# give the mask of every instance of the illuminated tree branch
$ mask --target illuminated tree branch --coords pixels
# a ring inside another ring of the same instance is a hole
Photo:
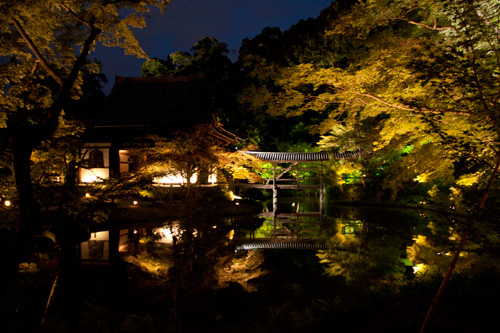
[[[405,12],[404,14],[399,17],[396,17],[392,19],[395,20],[401,20],[405,21],[410,24],[424,27],[431,30],[437,31],[451,29],[455,31],[458,35],[458,30],[453,26],[448,26],[438,27],[437,23],[437,19],[434,19],[434,25],[432,26],[419,22],[407,19],[406,16],[407,15],[411,12],[421,7],[422,6],[418,5],[414,7]]]
[[[48,74],[62,87],[63,83],[63,79],[52,69],[31,39],[27,34],[19,22],[14,18],[12,21],[17,30],[28,45],[30,49],[35,55],[41,65]]]
[[[437,31],[451,29],[455,31],[458,35],[458,31],[455,27],[451,26],[445,26],[439,27],[437,24],[437,19],[434,19],[434,25],[432,26],[428,25],[424,23],[414,21],[407,18],[406,17],[409,13],[421,7],[422,6],[418,5],[406,11],[402,16],[392,18],[392,20],[401,20],[405,21],[410,24],[424,27],[431,30]]]
[[[439,27],[437,25],[437,21],[438,20],[434,19],[434,25],[432,26],[419,22],[417,22],[410,20],[402,18],[402,20],[404,20],[408,22],[410,24],[424,27],[428,29],[437,31],[451,29],[458,33],[458,31],[455,27],[451,26],[447,26]]]
[[[418,109],[412,108],[405,106],[394,104],[386,101],[381,98],[374,95],[364,93],[360,93],[352,92],[353,94],[370,98],[386,105],[392,108],[394,108],[413,112],[422,113],[429,113],[436,114],[447,113],[451,113],[461,115],[470,116],[472,115],[468,112],[460,111],[442,110],[438,110]]]

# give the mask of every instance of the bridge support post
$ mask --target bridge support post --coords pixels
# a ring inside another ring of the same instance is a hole
[[[273,164],[273,239],[276,239],[276,225],[277,219],[278,201],[278,197],[277,178],[276,174],[277,170],[277,164],[275,161]]]

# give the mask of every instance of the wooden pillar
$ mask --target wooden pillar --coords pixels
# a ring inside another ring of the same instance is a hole
[[[114,145],[112,145],[109,150],[109,162],[110,178],[119,178],[120,174],[120,170],[119,149]]]
[[[273,161],[273,239],[277,238],[276,237],[276,225],[277,219],[278,201],[278,197],[277,178],[276,174],[277,170],[277,163]]]
[[[300,184],[300,162],[298,162],[297,165],[297,186],[301,185]]]

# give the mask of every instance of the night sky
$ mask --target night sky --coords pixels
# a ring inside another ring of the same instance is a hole
[[[169,54],[177,50],[182,51],[188,51],[201,38],[207,36],[216,38],[220,42],[227,43],[230,51],[229,57],[233,61],[237,59],[239,47],[244,38],[252,38],[261,32],[264,27],[279,27],[283,32],[300,20],[318,16],[322,10],[331,4],[332,0],[172,0],[162,16],[156,9],[149,14],[146,28],[136,31],[136,35],[142,47],[150,58],[157,57],[165,60]],[[133,56],[126,56],[121,48],[106,48],[97,44],[96,51],[90,54],[90,58],[102,60],[103,70],[109,81],[104,90],[107,94],[112,87],[116,75],[123,76],[141,76],[141,66],[145,59],[138,59]]]

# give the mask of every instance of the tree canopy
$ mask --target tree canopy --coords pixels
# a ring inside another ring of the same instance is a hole
[[[43,179],[45,171],[60,167],[53,164],[60,161],[68,171],[67,176],[76,177],[77,156],[74,151],[75,146],[63,138],[74,137],[80,132],[74,124],[62,122],[64,111],[73,105],[72,101],[81,97],[84,76],[98,74],[99,65],[88,61],[87,57],[98,42],[109,47],[114,46],[123,48],[127,54],[145,58],[146,55],[133,35],[132,29],[145,27],[144,16],[152,6],[162,9],[168,4],[168,0],[122,1],[60,1],[52,0],[44,1],[22,0],[21,1],[0,1],[0,37],[2,45],[0,52],[0,78],[2,86],[0,93],[0,124],[3,144],[6,148],[6,153],[2,155],[2,167],[9,169],[8,174],[13,176],[12,182],[3,183],[2,193],[14,193],[15,209],[18,213],[18,231],[9,252],[5,254],[6,260],[15,264],[29,249],[30,239],[39,228],[40,199],[39,188],[34,186],[34,178]],[[57,202],[59,208],[66,207],[58,216],[70,219],[67,207]],[[75,191],[68,188],[58,192],[69,195]],[[75,181],[67,181],[64,187],[75,186]],[[43,170],[34,168],[39,166],[50,167]],[[49,153],[56,148],[58,154]],[[65,147],[73,152],[63,151]],[[69,196],[62,200],[71,200]]]
[[[488,172],[494,166],[499,143],[499,105],[498,74],[500,69],[498,1],[437,1],[415,0],[393,2],[371,0],[355,2],[341,1],[324,10],[317,19],[300,23],[281,34],[268,29],[252,41],[244,41],[239,60],[249,78],[239,98],[240,102],[257,115],[263,113],[267,124],[274,118],[296,121],[316,115],[316,122],[307,121],[304,127],[308,132],[323,135],[319,143],[320,149],[341,151],[363,149],[374,153],[368,158],[353,162],[351,170],[370,171],[370,177],[377,176],[379,195],[388,191],[394,199],[399,190],[412,183],[424,183],[431,186],[445,183],[456,188],[485,184]],[[280,56],[270,57],[257,42],[266,36],[267,48],[281,47]],[[292,48],[283,42],[306,35],[308,43],[295,43]],[[348,170],[337,165],[336,170]]]

